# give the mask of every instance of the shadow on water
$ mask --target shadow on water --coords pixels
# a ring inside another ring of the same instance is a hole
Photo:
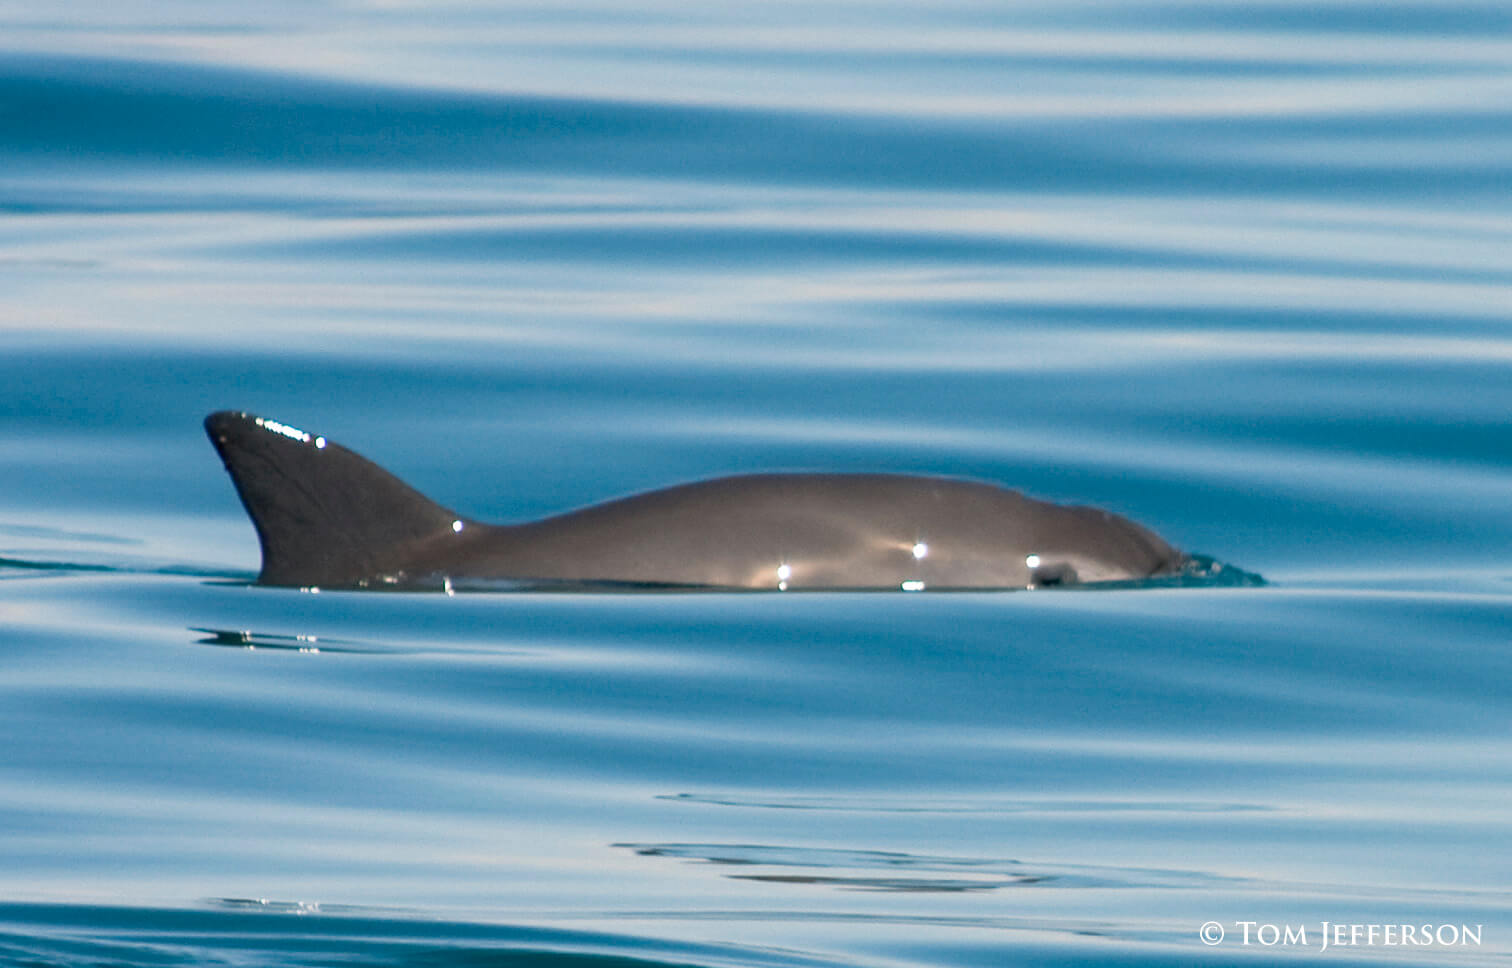
[[[771,867],[776,871],[725,873],[726,878],[772,883],[823,886],[846,890],[918,893],[951,893],[978,892],[1017,887],[1103,888],[1166,887],[1197,889],[1245,883],[1246,879],[1219,876],[1207,872],[1021,862],[1016,860],[966,858],[881,851],[738,844],[648,844],[620,843],[611,846],[628,849],[644,857],[668,857],[726,867]],[[828,873],[790,873],[789,868],[820,869]]]
[[[249,630],[236,630],[190,627],[191,632],[203,633],[204,637],[197,639],[196,644],[251,650],[264,649],[306,653],[393,654],[399,651],[345,640],[313,635],[299,634],[290,635],[256,632]]]

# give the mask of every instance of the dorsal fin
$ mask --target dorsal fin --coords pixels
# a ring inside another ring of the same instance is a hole
[[[242,412],[221,411],[205,418],[206,431],[222,458],[259,536],[262,553],[261,583],[290,586],[347,586],[403,570],[417,547],[451,535],[459,518],[367,459],[339,445],[281,423]]]

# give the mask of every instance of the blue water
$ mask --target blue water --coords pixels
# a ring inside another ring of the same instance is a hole
[[[752,965],[764,968],[1132,964],[1508,964],[1512,936],[1512,17],[1503,3],[1160,3],[632,5],[332,4],[0,4],[0,965]],[[761,470],[903,471],[971,477],[1126,514],[1187,548],[1265,575],[1265,587],[921,594],[304,593],[255,587],[258,543],[199,421],[223,407],[260,412],[351,445],[446,505],[481,520],[522,520],[673,482]],[[1445,926],[1427,947],[1387,935],[1323,949],[1323,924]]]

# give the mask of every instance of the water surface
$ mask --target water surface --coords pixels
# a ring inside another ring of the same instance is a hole
[[[279,4],[240,9],[143,2],[0,11],[0,736],[0,964],[450,964],[859,966],[1237,962],[1305,956],[1390,964],[1505,963],[1512,946],[1509,868],[1512,362],[1512,23],[1501,4],[1157,3],[720,6]],[[1186,548],[1266,575],[1266,587],[894,595],[309,594],[255,587],[257,540],[198,424],[221,408],[248,409],[341,440],[465,515],[510,522],[713,474],[784,470],[892,471],[967,476],[1128,514]],[[1479,943],[1321,947],[1323,922],[1479,927]],[[1241,922],[1305,928],[1308,944],[1244,945]]]

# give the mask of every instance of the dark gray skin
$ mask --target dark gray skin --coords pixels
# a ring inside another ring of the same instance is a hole
[[[1186,557],[1148,529],[1106,510],[1050,504],[990,484],[935,477],[876,474],[765,474],[720,478],[644,493],[525,524],[489,526],[440,507],[368,460],[326,439],[241,412],[218,412],[204,423],[259,534],[263,556],[260,583],[280,586],[381,587],[434,584],[440,579],[501,579],[533,583],[625,583],[744,589],[840,589],[1003,588],[1122,581],[1175,573]]]

